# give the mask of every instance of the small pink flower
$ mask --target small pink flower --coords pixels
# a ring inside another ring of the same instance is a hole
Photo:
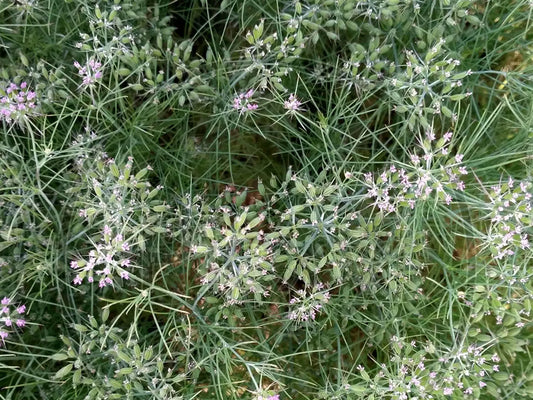
[[[289,99],[284,102],[284,108],[289,111],[287,112],[293,114],[301,110],[300,107],[302,103],[297,98],[294,94],[289,95]]]
[[[255,92],[252,88],[245,93],[241,93],[233,99],[233,108],[241,113],[258,109],[258,104],[250,102],[251,98]]]
[[[97,80],[101,79],[103,77],[102,64],[98,62],[93,59],[89,59],[86,65],[82,66],[78,61],[74,61],[74,65],[78,70],[78,75],[83,78],[82,81],[82,86],[91,86],[95,84]]]
[[[36,96],[35,92],[29,91],[27,89],[27,82],[22,82],[20,89],[16,84],[12,83],[6,88],[6,95],[0,98],[0,120],[4,120],[7,122],[17,121],[26,116],[32,115],[30,110],[36,108],[34,100]]]
[[[17,319],[16,324],[19,327],[24,327],[26,325],[26,321],[23,319]]]
[[[255,91],[252,89],[249,90],[249,91],[244,94],[244,98],[247,99],[251,98],[253,95]]]
[[[447,387],[443,389],[443,394],[449,396],[447,395],[451,395],[453,394],[453,390],[455,389]]]
[[[1,300],[1,304],[4,305],[9,305],[9,304],[11,300],[10,298],[5,297]]]
[[[26,310],[26,306],[25,305],[21,305],[23,306],[20,306],[16,308],[16,312],[19,314],[24,314]]]
[[[81,275],[78,275],[74,278],[73,283],[76,285],[81,285],[82,281],[81,277],[79,276]]]

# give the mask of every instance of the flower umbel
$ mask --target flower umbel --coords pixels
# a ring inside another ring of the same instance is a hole
[[[317,315],[320,314],[325,304],[330,300],[330,292],[324,289],[323,283],[319,283],[312,287],[311,293],[308,293],[304,290],[299,290],[295,292],[296,296],[291,298],[290,302],[290,310],[288,316],[289,319],[297,322],[298,323],[315,321]]]
[[[291,114],[295,114],[296,112],[301,111],[300,107],[302,103],[297,98],[294,93],[289,96],[289,99],[284,102],[284,107],[287,111],[287,113]]]
[[[271,391],[267,391],[266,395],[264,392],[256,397],[255,399],[258,400],[280,400],[280,395],[278,394],[272,395],[268,394],[273,392]]]
[[[74,66],[78,69],[78,75],[83,78],[81,87],[85,87],[92,86],[103,76],[102,64],[92,58],[87,61],[84,67],[77,61],[74,62]]]
[[[9,335],[15,327],[22,328],[26,325],[26,321],[23,317],[23,315],[26,311],[26,306],[24,305],[15,306],[12,299],[4,296],[0,302],[0,347],[5,345],[5,340]]]
[[[250,111],[256,110],[258,107],[258,103],[253,103],[249,100],[255,92],[252,88],[245,93],[244,92],[235,97],[233,101],[233,109],[240,111],[241,114]]]
[[[113,281],[114,275],[118,275],[125,280],[129,280],[129,273],[122,268],[131,266],[129,258],[124,258],[122,253],[130,249],[128,242],[124,241],[122,234],[117,234],[113,239],[111,228],[106,224],[103,231],[101,243],[96,244],[95,249],[90,251],[88,261],[82,259],[71,261],[70,265],[72,269],[76,270],[77,274],[73,280],[74,285],[81,285],[86,276],[89,283],[94,282],[94,274],[99,275],[99,287],[102,288],[109,285],[113,285]]]
[[[4,120],[9,123],[18,121],[24,117],[35,114],[36,103],[35,103],[36,93],[28,89],[27,82],[23,82],[18,85],[11,82],[4,88],[0,85],[0,120]]]

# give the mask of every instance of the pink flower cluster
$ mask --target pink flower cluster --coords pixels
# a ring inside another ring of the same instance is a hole
[[[250,102],[251,98],[255,92],[252,88],[245,93],[242,93],[235,97],[233,101],[233,108],[241,113],[244,113],[248,111],[252,111],[258,109],[258,104]]]
[[[9,336],[10,330],[15,327],[23,328],[26,324],[26,320],[22,317],[26,310],[26,306],[22,305],[15,307],[13,303],[11,298],[5,297],[0,301],[0,346],[5,344],[5,339]]]
[[[288,319],[299,322],[314,321],[318,313],[320,313],[323,307],[330,300],[330,295],[328,291],[324,291],[324,284],[319,283],[313,287],[310,294],[303,290],[299,290],[296,292],[297,296],[290,299],[290,305],[294,306],[288,315]]]
[[[501,185],[493,186],[490,195],[491,211],[490,215],[491,221],[491,225],[488,237],[488,241],[494,254],[496,259],[501,259],[507,256],[512,256],[517,248],[525,250],[530,248],[530,242],[526,230],[531,226],[530,217],[533,210],[533,183],[526,181],[516,183],[511,177],[507,182]]]
[[[415,153],[410,156],[411,166],[407,169],[393,165],[375,177],[372,173],[365,174],[365,183],[368,188],[367,197],[374,199],[374,205],[384,212],[389,213],[397,211],[401,207],[408,207],[413,210],[418,200],[426,200],[435,192],[439,200],[444,201],[447,206],[452,202],[451,190],[463,191],[466,187],[460,176],[468,173],[466,169],[462,164],[463,154],[452,156],[449,144],[452,136],[451,132],[446,133],[436,142],[434,133],[429,132],[426,139],[421,144],[424,153],[421,157]]]
[[[76,270],[77,274],[73,281],[74,284],[80,285],[86,276],[89,283],[94,282],[95,274],[100,276],[99,283],[100,288],[113,284],[113,278],[114,274],[118,274],[122,279],[129,280],[129,273],[122,268],[130,267],[130,259],[121,256],[121,253],[130,251],[130,244],[124,240],[123,235],[119,233],[113,237],[112,229],[106,224],[103,230],[102,243],[97,244],[95,249],[90,251],[88,261],[81,259],[71,261],[70,265],[72,269]]]
[[[17,121],[24,117],[24,116],[33,114],[36,107],[35,98],[36,100],[36,93],[28,89],[27,82],[22,82],[20,86],[14,83],[10,83],[4,90],[0,87],[0,120],[4,120],[7,122]]]
[[[393,335],[391,339],[393,354],[397,362],[391,370],[385,364],[381,364],[382,368],[375,379],[376,381],[383,378],[379,392],[380,398],[391,398],[406,400],[413,398],[427,399],[434,398],[447,398],[441,396],[453,396],[453,398],[468,398],[476,391],[478,392],[487,386],[487,381],[491,379],[491,374],[499,371],[500,357],[495,353],[491,355],[486,354],[484,347],[471,344],[467,348],[445,349],[442,352],[436,349],[434,345],[428,342],[415,352],[412,351],[421,344],[413,340],[409,343]],[[358,370],[367,375],[363,367],[359,365]],[[441,352],[440,357],[436,358],[437,351]]]
[[[91,58],[87,61],[86,65],[83,66],[77,61],[74,62],[74,66],[78,69],[78,74],[83,78],[82,82],[82,86],[85,87],[93,85],[103,76],[102,65],[101,63]]]
[[[301,110],[300,106],[302,105],[301,100],[300,102],[294,94],[290,94],[289,99],[284,102],[284,108],[289,111],[286,111],[290,114],[295,114],[296,112]]]
[[[280,395],[278,394],[274,395],[267,395],[267,397],[266,397],[263,395],[258,396],[256,399],[257,400],[280,400]]]

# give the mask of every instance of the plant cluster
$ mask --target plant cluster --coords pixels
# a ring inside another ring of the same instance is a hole
[[[1,344],[5,346],[5,341],[10,335],[10,331],[16,328],[23,328],[26,324],[26,320],[24,319],[24,315],[26,311],[26,306],[22,305],[15,307],[13,303],[11,298],[5,297],[0,301],[1,308],[0,311],[2,326],[0,329],[0,336]]]
[[[410,0],[239,0],[166,2],[114,0],[0,0],[0,294],[0,398],[215,400],[358,399],[478,399],[533,398],[533,373],[531,359],[533,288],[533,168],[532,75],[533,39],[530,1]]]

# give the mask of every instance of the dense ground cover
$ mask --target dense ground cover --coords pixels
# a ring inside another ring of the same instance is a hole
[[[260,0],[186,1],[0,0],[0,399],[238,399],[261,400],[310,399],[533,399],[532,327],[533,141],[533,2],[522,0],[486,1],[450,0]]]

